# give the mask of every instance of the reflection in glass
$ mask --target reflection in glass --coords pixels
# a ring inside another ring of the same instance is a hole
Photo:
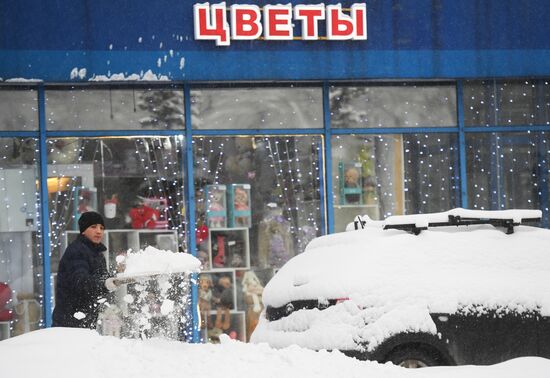
[[[454,85],[428,85],[402,84],[400,85],[373,85],[357,87],[331,87],[330,91],[331,113],[331,125],[335,128],[366,128],[389,127],[433,127],[456,126],[456,97]]]
[[[215,89],[196,89],[191,91],[192,124],[194,129],[284,129],[323,128],[322,92],[321,88],[286,87],[288,88],[245,88]]]
[[[334,210],[335,214],[335,231],[343,231],[356,215],[367,215],[373,219],[383,219],[389,215],[435,212],[444,211],[456,206],[458,199],[457,141],[454,134],[406,134],[400,135],[360,136],[355,135],[345,136],[334,136],[332,140]]]
[[[0,131],[31,131],[38,130],[37,91],[33,89],[5,88],[0,88]]]
[[[108,130],[153,129],[157,130],[168,129],[184,129],[184,116],[183,93],[182,89],[166,88],[133,88],[129,89],[107,88],[98,88],[74,87],[70,89],[46,89],[46,110],[47,128],[51,130]]]
[[[467,147],[468,195],[470,207],[474,209],[483,209],[494,210],[520,208],[535,209],[544,208],[548,210],[547,199],[543,200],[545,190],[545,177],[547,177],[550,139],[543,133],[493,133],[479,134],[467,134],[466,142]]]
[[[162,250],[187,251],[185,243],[184,194],[182,160],[183,139],[176,137],[117,137],[113,138],[52,138],[47,140],[48,158],[48,180],[52,255],[51,259],[54,284],[59,261],[67,245],[79,235],[78,220],[83,212],[92,210],[101,213],[105,220],[106,230],[103,243],[108,247],[105,256],[110,271],[114,274],[117,267],[117,256],[123,256],[131,249],[135,251],[151,246]],[[127,304],[116,302],[125,316],[124,327],[119,332],[122,336],[139,337],[131,325],[135,308],[126,309]],[[162,335],[171,338],[181,338],[180,326],[171,321],[165,329],[171,334]],[[184,303],[177,302],[175,311],[182,310]],[[180,292],[179,297],[184,302],[187,296]]]
[[[464,85],[464,110],[465,126],[514,125],[531,125],[550,124],[549,106],[550,91],[548,81],[526,80],[509,80],[505,81],[467,81]]]
[[[0,220],[0,340],[19,335],[42,327],[43,287],[43,266],[38,225],[39,220],[38,172],[36,147],[38,143],[34,138],[0,138],[0,211],[1,215]]]
[[[218,342],[220,333],[232,335],[239,339],[247,340],[258,321],[262,309],[261,294],[265,285],[276,270],[292,257],[302,252],[309,241],[322,233],[320,202],[320,185],[322,140],[320,136],[282,136],[278,137],[195,137],[193,141],[194,151],[194,173],[197,226],[197,253],[203,265],[202,283],[199,288],[200,307],[202,315],[201,336],[205,341]]]

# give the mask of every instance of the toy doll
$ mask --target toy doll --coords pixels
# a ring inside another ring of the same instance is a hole
[[[280,268],[294,255],[293,244],[289,221],[283,216],[281,208],[274,203],[268,203],[268,213],[260,223],[258,231],[258,262],[260,267]]]
[[[244,273],[242,281],[242,288],[244,295],[244,299],[247,306],[247,335],[251,335],[259,321],[260,314],[262,310],[261,297],[262,296],[264,287],[257,276],[253,271],[248,271]]]
[[[212,292],[212,280],[209,274],[201,274],[199,278],[198,292],[199,296],[199,307],[201,314],[201,328],[208,328],[208,324],[209,314],[211,308]]]
[[[234,192],[234,198],[233,202],[234,210],[238,212],[250,211],[248,192],[244,189],[240,187],[235,187]],[[246,227],[250,226],[250,218],[247,216],[240,215],[235,217],[234,223],[236,227]]]
[[[356,188],[360,188],[360,174],[359,170],[355,167],[349,167],[345,170],[344,177],[344,189]],[[345,196],[346,203],[360,203],[360,194],[354,193],[346,193]]]
[[[207,208],[207,213],[214,214],[213,216],[208,216],[207,218],[208,228],[221,228],[226,226],[226,221],[224,216],[218,214],[225,211],[224,202],[224,198],[225,192],[221,190],[214,190],[209,191],[208,195]]]
[[[225,267],[226,260],[226,256],[225,249],[226,241],[225,243],[226,236],[222,235],[217,235],[216,238],[216,243],[213,247],[214,250],[216,250],[216,254],[213,258],[212,261],[214,269],[215,268],[221,268]]]

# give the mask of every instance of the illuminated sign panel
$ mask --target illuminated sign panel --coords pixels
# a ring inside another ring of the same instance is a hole
[[[366,4],[362,3],[353,4],[350,8],[344,10],[340,4],[334,5],[317,4],[313,5],[267,5],[262,8],[256,5],[244,4],[234,4],[227,8],[226,2],[214,4],[204,3],[194,5],[194,35],[196,40],[213,40],[219,46],[229,46],[231,40],[253,40],[262,38],[266,40],[319,40],[323,39],[334,40],[367,40],[367,13]],[[296,37],[294,32],[295,20],[301,27],[299,37]],[[319,26],[324,21],[326,36],[321,36],[319,32]]]

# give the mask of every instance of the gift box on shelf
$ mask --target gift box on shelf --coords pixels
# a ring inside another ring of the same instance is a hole
[[[206,220],[208,228],[225,228],[227,225],[226,185],[207,185],[205,193],[206,197]]]
[[[345,163],[341,161],[338,165],[339,171],[339,189],[340,205],[361,204],[363,203],[362,165],[358,162]]]
[[[250,184],[231,184],[228,189],[229,219],[229,227],[246,227],[250,228],[252,224],[251,217],[250,190]]]

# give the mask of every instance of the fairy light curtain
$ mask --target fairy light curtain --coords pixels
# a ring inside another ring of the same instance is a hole
[[[138,137],[134,138],[68,138],[48,139],[49,161],[48,171],[50,177],[54,182],[50,195],[50,218],[52,230],[51,240],[57,251],[56,257],[61,253],[63,231],[75,229],[79,211],[94,210],[104,214],[106,203],[115,201],[117,205],[116,212],[112,217],[106,217],[106,224],[108,229],[124,229],[131,228],[129,213],[132,208],[147,201],[158,200],[166,200],[166,216],[166,228],[177,229],[181,250],[186,250],[184,232],[184,207],[183,173],[181,154],[184,139],[173,137]],[[52,258],[52,269],[56,268],[59,259]]]
[[[196,198],[199,222],[204,216],[206,185],[219,184],[226,185],[244,183],[251,185],[252,221],[253,228],[265,217],[267,203],[273,202],[282,208],[284,216],[290,223],[295,245],[295,253],[301,253],[308,242],[321,232],[320,215],[320,161],[321,138],[317,136],[285,136],[281,137],[194,137],[193,142],[194,150]],[[251,238],[255,238],[253,230]]]

